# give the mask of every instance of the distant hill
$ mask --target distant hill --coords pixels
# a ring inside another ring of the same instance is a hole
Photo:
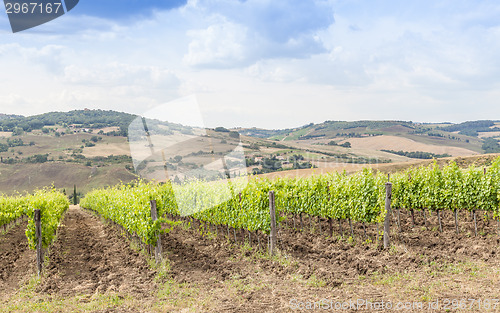
[[[444,157],[461,157],[500,152],[500,122],[495,120],[458,123],[417,123],[410,121],[327,121],[318,124],[310,123],[299,127],[287,129],[272,129],[248,128],[228,129],[221,127],[206,130],[156,120],[146,119],[147,131],[160,145],[176,140],[179,144],[170,147],[170,154],[143,162],[137,169],[148,177],[159,180],[164,179],[166,169],[182,181],[187,170],[200,175],[210,174],[214,180],[224,174],[204,167],[219,157],[231,152],[241,143],[244,151],[248,173],[259,174],[297,170],[331,169],[346,166],[357,168],[363,164],[397,163]],[[0,192],[29,191],[53,183],[58,187],[69,188],[76,183],[84,193],[91,188],[112,185],[122,181],[126,182],[137,178],[131,156],[129,140],[146,140],[142,123],[133,124],[139,129],[128,137],[129,126],[138,116],[122,112],[99,110],[74,110],[67,112],[52,112],[28,117],[0,114]],[[147,152],[153,146],[141,144]]]
[[[319,145],[338,145],[348,142],[352,145],[352,140],[361,148],[366,148],[369,142],[374,142],[368,137],[383,136],[389,141],[396,137],[406,138],[418,143],[439,146],[446,146],[466,149],[472,152],[481,153],[491,153],[500,152],[500,146],[498,142],[500,138],[500,121],[486,120],[484,121],[471,121],[457,124],[447,123],[417,123],[410,121],[328,121],[318,124],[309,124],[298,128],[279,130],[270,130],[250,128],[237,129],[241,133],[249,136],[268,139],[283,142],[292,142]],[[379,139],[376,150],[395,150],[402,155],[407,155],[411,152],[446,153],[433,150],[431,146],[423,151],[416,151],[410,147],[406,150],[404,145],[399,148],[395,147],[381,147]],[[424,155],[423,153],[413,155]]]
[[[136,116],[131,114],[113,111],[97,110],[73,110],[75,111],[63,112],[53,112],[37,115],[25,117],[23,116],[11,116],[8,118],[0,119],[0,131],[11,132],[20,127],[24,132],[41,129],[46,126],[50,126],[59,125],[66,126],[75,124],[85,128],[90,128],[92,129],[108,127],[119,127],[123,135],[125,135],[128,126]]]
[[[497,125],[500,121],[486,120],[482,120],[480,121],[469,121],[457,124],[447,125],[449,126],[439,127],[438,129],[450,132],[454,132],[458,131],[460,133],[473,136],[477,136],[479,132],[485,132],[500,131],[500,127],[497,127]]]
[[[11,115],[0,113],[0,120],[9,119],[17,118],[21,118],[24,116],[18,115]]]

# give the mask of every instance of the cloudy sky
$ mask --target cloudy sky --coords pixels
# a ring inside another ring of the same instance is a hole
[[[5,11],[0,12],[0,113],[31,115],[45,112],[89,108],[109,109],[141,114],[158,106],[183,97],[195,98],[207,126],[284,128],[329,120],[393,119],[428,122],[445,121],[457,122],[476,119],[500,119],[500,1],[437,1],[323,0],[81,0],[79,5],[67,14],[51,22],[23,32],[12,33]]]

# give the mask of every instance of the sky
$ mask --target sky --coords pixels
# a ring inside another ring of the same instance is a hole
[[[5,10],[0,11],[0,113],[30,115],[53,111],[66,111],[86,108],[122,111],[142,115],[172,104],[184,103],[181,99],[194,99],[206,126],[286,128],[332,120],[403,120],[419,122],[458,122],[481,119],[500,119],[500,1],[455,1],[311,0],[82,0],[74,9],[55,20],[23,32],[12,33]]]

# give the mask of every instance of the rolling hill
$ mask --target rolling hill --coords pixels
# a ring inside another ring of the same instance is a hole
[[[74,184],[81,186],[82,192],[98,187],[134,180],[138,177],[135,171],[131,150],[137,151],[137,143],[145,156],[135,163],[141,177],[162,180],[167,176],[181,180],[186,179],[189,175],[211,179],[223,178],[223,172],[213,166],[218,160],[240,146],[243,150],[247,170],[252,174],[287,175],[286,171],[293,169],[305,173],[343,169],[354,170],[370,163],[373,167],[388,168],[396,164],[416,164],[422,159],[477,156],[486,153],[500,152],[500,121],[474,121],[457,124],[447,123],[416,123],[408,121],[328,121],[318,124],[309,124],[292,129],[274,130],[251,128],[228,129],[221,127],[210,129],[195,128],[154,120],[142,120],[131,114],[113,111],[93,110],[76,110],[68,112],[54,112],[28,117],[0,114],[0,191],[10,193],[16,190],[30,192],[37,188],[52,184],[59,188],[71,189]],[[139,128],[147,124],[145,131],[128,134],[129,126],[138,121]],[[167,154],[149,156],[151,150],[167,146]],[[242,174],[234,170],[234,175]]]

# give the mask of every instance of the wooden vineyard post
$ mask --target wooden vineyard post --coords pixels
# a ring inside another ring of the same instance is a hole
[[[329,228],[330,232],[330,236],[333,236],[333,226],[332,219],[330,216],[328,219]],[[330,197],[330,188],[328,183],[327,187],[328,199],[329,202],[331,198]]]
[[[475,232],[475,236],[477,236],[477,223],[476,214],[476,210],[472,210],[473,215],[474,227]]]
[[[161,262],[162,258],[162,252],[161,237],[159,233],[157,233],[158,238],[156,243],[155,250],[155,259],[157,264]],[[151,217],[154,223],[158,218],[157,215],[157,209],[156,200],[152,200],[150,201],[151,209]]]
[[[401,232],[402,230],[401,222],[400,213],[400,209],[398,206],[397,211],[397,217],[398,227],[398,231]]]
[[[459,233],[458,221],[457,214],[457,209],[454,209],[454,214],[455,222],[457,236]]]
[[[386,214],[384,222],[384,234],[383,238],[384,242],[384,249],[385,249],[389,248],[390,244],[390,227],[391,207],[392,187],[392,183],[388,182],[385,185],[386,190],[386,194],[385,203]]]
[[[270,217],[271,224],[270,243],[270,254],[273,255],[275,254],[276,246],[276,224],[275,203],[275,198],[274,191],[270,191],[269,194]]]
[[[443,232],[442,224],[441,220],[440,211],[438,208],[437,213],[438,219],[440,232]]]
[[[258,250],[262,249],[261,248],[260,238],[259,235],[258,230],[255,231],[255,236],[257,237],[258,245]]]
[[[37,241],[36,248],[37,252],[36,253],[36,257],[38,276],[40,276],[42,271],[43,257],[42,244],[42,240],[41,219],[41,211],[38,209],[34,211],[35,232],[35,236]]]
[[[415,226],[415,219],[414,212],[413,208],[409,211],[411,212],[412,224],[412,228],[416,227]],[[409,173],[408,176],[408,181],[411,182],[412,180],[411,173]]]

